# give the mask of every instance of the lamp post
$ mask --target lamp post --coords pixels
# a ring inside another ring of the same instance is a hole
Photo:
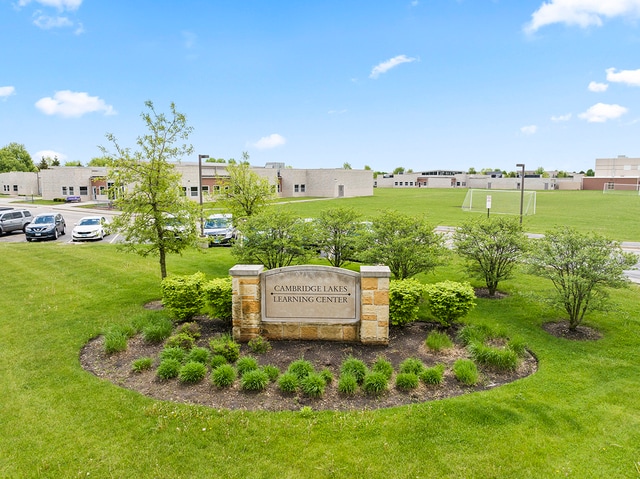
[[[522,169],[521,172],[521,177],[520,188],[521,192],[520,205],[520,224],[522,224],[523,218],[523,213],[524,191],[524,184],[525,168],[525,164],[521,163],[517,164],[516,163],[516,167],[520,167]]]
[[[203,207],[202,183],[202,159],[206,159],[209,158],[209,155],[198,155],[198,188],[199,194],[200,216],[200,230],[201,236],[204,236]]]

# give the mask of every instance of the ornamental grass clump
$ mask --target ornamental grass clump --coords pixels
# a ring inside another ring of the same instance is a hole
[[[425,367],[422,361],[416,358],[411,357],[406,359],[400,364],[399,369],[399,373],[412,373],[418,376],[424,371]]]
[[[185,360],[187,354],[185,350],[179,347],[165,347],[159,354],[161,361],[167,359],[173,359],[181,363]]]
[[[437,352],[444,350],[449,349],[453,347],[453,343],[449,335],[443,332],[435,331],[431,331],[427,337],[425,341],[425,346],[432,351]]]
[[[383,373],[377,372],[368,372],[365,376],[362,384],[362,388],[364,392],[368,395],[373,396],[379,396],[388,390],[388,381],[386,377]]]
[[[227,359],[222,355],[216,354],[218,355],[212,355],[210,364],[212,369],[214,369],[220,366],[228,364]]]
[[[397,389],[405,391],[416,389],[419,385],[419,378],[417,374],[413,373],[399,373],[396,377],[395,383]]]
[[[426,368],[420,375],[420,379],[427,385],[441,385],[444,381],[444,376],[445,366],[442,364],[436,364],[435,366]]]
[[[190,361],[180,368],[179,374],[178,376],[181,382],[184,383],[194,384],[199,382],[203,380],[206,375],[207,371],[207,367],[203,363],[194,361]]]
[[[390,361],[383,357],[378,357],[373,364],[371,368],[372,372],[379,372],[384,374],[389,380],[393,374],[394,370],[392,365]]]
[[[174,359],[163,359],[160,363],[156,371],[156,375],[161,379],[166,380],[174,378],[178,376],[181,366],[181,362]]]
[[[355,394],[358,388],[358,382],[356,378],[353,374],[349,373],[344,373],[339,376],[337,389],[338,388],[339,393],[350,396]]]
[[[243,376],[246,372],[255,370],[259,368],[258,362],[256,359],[250,356],[243,356],[237,360],[236,364],[236,368],[239,375]]]
[[[498,333],[494,329],[487,325],[467,325],[460,330],[457,335],[458,340],[464,345],[467,346],[472,343],[476,342],[483,343],[489,339],[498,337]]]
[[[268,375],[270,382],[275,382],[278,378],[280,375],[280,370],[276,366],[270,365],[266,365],[262,367],[262,370]]]
[[[476,365],[472,360],[466,359],[459,359],[454,362],[453,368],[453,372],[457,380],[466,385],[472,386],[477,384],[479,380],[479,373]]]
[[[517,367],[519,363],[519,357],[513,350],[509,349],[495,347],[476,342],[469,345],[468,349],[472,357],[476,362],[500,371],[514,371]]]
[[[516,336],[510,339],[509,339],[507,344],[507,348],[514,352],[519,358],[523,358],[526,354],[526,344],[523,337]]]
[[[219,337],[212,339],[209,344],[213,354],[216,355],[222,355],[230,363],[235,363],[239,357],[240,353],[240,345],[227,333]]]
[[[105,353],[110,354],[127,350],[128,337],[126,333],[118,329],[114,329],[107,332],[104,337],[104,349]]]
[[[312,373],[305,377],[300,380],[300,389],[304,395],[310,397],[314,398],[318,398],[322,396],[325,391],[326,383],[325,379],[321,374],[317,373]]]
[[[188,354],[186,358],[187,361],[192,361],[199,362],[206,365],[210,362],[210,358],[211,354],[207,348],[199,347],[196,346],[191,349]]]
[[[234,368],[231,364],[226,363],[219,366],[212,370],[211,375],[211,383],[215,386],[221,388],[225,388],[231,386],[234,382],[237,376],[236,370]]]
[[[287,372],[292,373],[300,380],[314,372],[314,368],[312,364],[308,361],[303,359],[299,359],[292,362],[288,367]]]
[[[326,384],[329,384],[333,382],[334,376],[333,378],[333,373],[327,368],[323,368],[319,373],[325,381]]]
[[[366,375],[368,371],[366,364],[363,361],[352,356],[350,356],[342,362],[340,370],[340,375],[349,374],[353,375],[355,377],[358,384],[362,384]]]
[[[173,323],[169,317],[155,317],[149,320],[148,324],[143,327],[142,331],[145,341],[152,343],[160,343],[170,336],[173,330]]]
[[[297,390],[299,383],[298,377],[294,373],[290,372],[286,372],[280,376],[277,380],[279,389],[284,393],[293,393]]]
[[[269,376],[262,369],[256,369],[245,372],[240,379],[241,383],[241,388],[246,391],[250,391],[255,392],[263,391],[268,386],[269,382]]]
[[[152,367],[153,360],[149,357],[144,357],[136,359],[132,363],[132,371],[138,373],[148,370]]]

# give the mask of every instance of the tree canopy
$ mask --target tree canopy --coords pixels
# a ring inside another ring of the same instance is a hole
[[[0,173],[16,171],[23,172],[35,172],[37,169],[32,160],[24,145],[12,142],[0,149]]]
[[[112,133],[105,135],[116,150],[112,153],[102,146],[103,155],[110,163],[109,176],[114,182],[114,186],[110,189],[115,205],[123,214],[114,217],[114,225],[125,236],[124,249],[143,256],[158,255],[162,279],[166,277],[166,254],[179,253],[194,242],[196,234],[196,220],[199,216],[198,205],[183,194],[180,175],[172,162],[192,153],[193,147],[185,143],[192,131],[184,114],[177,112],[174,103],[170,104],[171,117],[155,111],[152,101],[146,101],[148,111],[140,114],[148,132],[136,139],[138,150],[122,147]]]
[[[228,187],[224,190],[223,195],[224,203],[234,216],[236,220],[243,218],[249,217],[262,211],[270,200],[275,196],[273,189],[267,178],[262,177],[253,171],[246,160],[241,163],[232,163],[230,159],[226,169],[229,174]]]
[[[315,222],[315,243],[320,251],[324,252],[329,263],[335,267],[340,267],[346,264],[351,260],[357,257],[360,249],[360,237],[363,231],[363,226],[359,221],[360,215],[352,208],[333,208],[322,211],[319,217]]]

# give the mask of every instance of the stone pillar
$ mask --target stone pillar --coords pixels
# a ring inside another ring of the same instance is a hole
[[[361,266],[360,271],[361,290],[360,327],[360,342],[367,344],[388,344],[389,338],[389,283],[391,274],[390,269],[386,266]]]
[[[233,338],[238,341],[246,342],[260,334],[262,317],[261,308],[261,299],[260,276],[264,268],[262,265],[236,265],[229,270],[229,273],[232,278],[232,330]]]

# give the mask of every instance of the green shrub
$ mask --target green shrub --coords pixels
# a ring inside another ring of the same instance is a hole
[[[508,341],[507,348],[514,352],[519,358],[523,358],[526,354],[526,344],[523,337],[517,336]]]
[[[232,321],[232,277],[213,279],[205,283],[203,288],[204,298],[207,305],[211,310],[212,316],[227,322]]]
[[[430,385],[438,385],[442,384],[444,380],[444,376],[445,366],[442,364],[438,364],[434,366],[427,368],[420,374],[420,378],[425,384]]]
[[[169,348],[176,347],[181,348],[187,351],[193,348],[195,344],[195,339],[186,333],[179,333],[171,336],[165,341],[165,347]]]
[[[365,363],[361,360],[354,357],[350,356],[342,362],[340,370],[340,375],[349,374],[353,375],[355,377],[358,384],[362,384],[363,381],[368,371]]]
[[[166,347],[161,351],[159,356],[161,360],[170,359],[178,360],[181,364],[185,359],[187,354],[185,350],[179,347]]]
[[[181,363],[174,359],[166,359],[162,360],[156,371],[157,376],[161,379],[166,380],[177,377],[179,373],[181,367]]]
[[[243,356],[237,360],[236,364],[236,368],[238,372],[239,376],[243,376],[246,372],[258,369],[259,365],[257,360],[250,356]]]
[[[411,279],[405,279],[401,280],[394,280],[390,281],[389,292],[389,317],[392,325],[396,325],[403,326],[416,320],[418,315],[420,303],[422,302],[425,290],[425,286],[417,280]]]
[[[396,377],[396,388],[407,391],[412,390],[418,387],[420,381],[418,375],[414,373],[399,373]]]
[[[128,337],[126,333],[119,329],[114,329],[107,332],[104,337],[104,349],[105,353],[110,354],[126,350],[127,348]]]
[[[459,359],[454,362],[453,368],[453,372],[457,380],[461,382],[466,385],[474,385],[478,383],[479,379],[479,375],[476,364],[472,360],[466,359]]]
[[[317,373],[311,373],[305,377],[300,380],[300,388],[303,394],[309,397],[318,398],[322,396],[325,391],[326,383],[325,379],[321,374]]]
[[[179,321],[187,321],[192,319],[195,315],[199,313],[204,305],[204,294],[203,289],[206,277],[203,272],[198,272],[191,275],[179,276],[170,276],[163,279],[161,283],[162,297],[162,303],[172,316]]]
[[[246,372],[241,378],[241,388],[246,391],[262,391],[266,388],[269,383],[269,376],[264,371],[259,369],[255,369]]]
[[[160,343],[170,336],[173,330],[173,322],[169,318],[162,316],[151,319],[149,322],[142,330],[144,338],[147,342],[156,343]]]
[[[207,372],[207,368],[202,362],[191,361],[182,366],[179,372],[179,378],[181,382],[186,383],[197,383],[203,380]]]
[[[178,326],[175,332],[178,334],[184,333],[191,337],[195,340],[199,339],[201,336],[201,329],[200,325],[196,322],[187,322]]]
[[[504,349],[490,346],[477,342],[469,345],[468,348],[472,357],[477,363],[485,365],[501,371],[512,371],[516,369],[519,363],[519,356],[511,349]]]
[[[338,382],[338,391],[345,395],[353,395],[357,390],[358,386],[358,382],[356,378],[353,374],[349,373],[344,373],[339,376]]]
[[[314,372],[314,368],[312,364],[308,361],[303,359],[294,360],[288,367],[287,372],[292,373],[300,380]]]
[[[199,362],[205,365],[209,363],[210,357],[211,356],[210,352],[207,348],[199,347],[193,347],[189,352],[186,359],[188,362],[192,361]]]
[[[388,381],[386,377],[383,373],[377,372],[368,372],[365,377],[362,384],[362,388],[364,392],[368,395],[374,396],[378,396],[387,391],[388,387]]]
[[[262,367],[262,370],[268,375],[269,379],[271,382],[275,382],[278,378],[280,375],[280,371],[276,366],[270,365],[266,365]]]
[[[220,366],[228,364],[227,359],[222,355],[218,354],[216,355],[212,355],[211,360],[211,365],[212,369],[214,369]]]
[[[272,347],[269,341],[261,336],[257,336],[248,341],[247,345],[251,351],[257,354],[263,354],[271,350]]]
[[[226,363],[219,366],[212,370],[211,375],[211,380],[212,384],[218,387],[223,388],[231,386],[237,377],[236,372],[232,365]]]
[[[450,337],[446,333],[437,331],[431,331],[427,337],[425,341],[425,346],[429,349],[436,352],[453,347],[453,343]]]
[[[210,348],[214,355],[222,355],[230,363],[234,363],[239,358],[240,352],[240,346],[229,334],[225,334],[210,341]]]
[[[323,378],[324,379],[326,384],[328,384],[332,383],[333,379],[334,379],[333,374],[328,368],[323,368],[319,373]]]
[[[411,357],[406,359],[400,364],[399,369],[399,373],[412,373],[418,376],[424,371],[425,367],[422,361],[416,358]]]
[[[433,316],[445,327],[449,327],[467,314],[475,307],[475,294],[474,290],[469,283],[462,283],[450,281],[443,281],[427,287],[427,291],[429,300],[429,308]]]
[[[143,371],[148,370],[152,367],[153,360],[149,357],[143,357],[137,359],[132,362],[132,371],[139,373]]]
[[[370,369],[374,372],[379,372],[384,374],[389,380],[393,374],[393,367],[390,361],[382,357],[378,357]]]
[[[297,390],[299,382],[298,377],[294,373],[288,372],[283,373],[278,379],[278,386],[281,391],[285,393],[293,393]]]

